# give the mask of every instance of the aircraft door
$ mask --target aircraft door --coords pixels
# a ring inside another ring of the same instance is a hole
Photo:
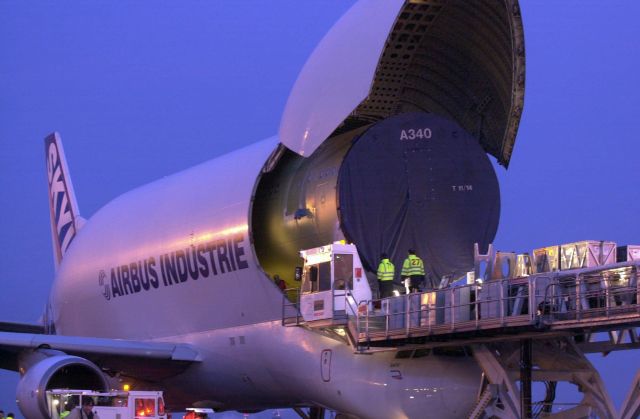
[[[329,382],[331,378],[331,366],[332,350],[326,349],[321,352],[321,377],[324,382]]]
[[[334,284],[333,288],[336,290],[345,290],[343,289],[353,290],[353,254],[335,254],[334,259]]]
[[[345,302],[347,298],[353,298],[351,296],[353,292],[353,255],[346,253],[335,253],[333,260],[333,266],[334,270],[333,275],[333,280],[334,310],[346,310],[346,306]]]

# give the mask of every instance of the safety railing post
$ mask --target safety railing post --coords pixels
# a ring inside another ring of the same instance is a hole
[[[455,329],[455,294],[454,289],[455,288],[451,287],[450,292],[451,297],[450,300],[451,303],[450,306],[451,329],[452,333]]]
[[[602,277],[602,280],[605,280],[605,309],[606,317],[610,317],[610,296],[611,296],[608,279]]]
[[[479,330],[479,319],[480,305],[478,297],[479,297],[478,292],[478,286],[476,285],[472,285],[472,289],[471,289],[474,293],[475,294],[474,301],[475,307],[474,312],[475,316],[475,328]]]
[[[582,279],[580,274],[576,274],[576,284],[575,288],[576,300],[575,304],[576,306],[576,320],[581,320],[582,298]]]
[[[504,283],[501,281],[499,289],[500,301],[499,308],[500,306],[500,315],[501,325],[504,326],[505,324],[505,318],[504,314],[505,310],[504,303],[505,296],[504,295]]]
[[[633,272],[634,280],[635,278],[636,294],[636,305],[638,313],[640,314],[640,282],[638,276],[638,266],[634,266]]]
[[[434,310],[436,309],[437,303],[437,299],[438,291],[434,289],[432,296],[433,294],[433,300],[432,302],[430,298],[428,301],[427,308],[427,312],[428,314],[427,319],[428,333],[431,334],[432,332],[432,323],[435,323],[435,315]]]
[[[331,317],[332,321],[335,320],[335,297],[336,299],[335,289],[332,284],[331,293],[330,303],[331,305],[330,309]]]
[[[405,318],[405,336],[407,337],[409,334],[409,326],[411,310],[411,297],[410,299],[411,294],[406,294],[405,297],[406,301],[405,302],[405,314],[404,312]]]
[[[504,320],[504,324],[508,323],[508,319],[511,315],[510,308],[512,304],[511,292],[509,287],[509,283],[508,279],[503,279],[505,280],[501,280],[501,289],[503,290],[504,298],[504,305],[503,310]],[[506,294],[504,293],[506,289]]]
[[[389,314],[390,308],[388,303],[389,299],[387,297],[387,309],[385,315],[385,337],[388,338],[389,334],[389,328],[390,312]]]
[[[369,307],[367,305],[367,314],[365,318],[365,335],[368,342],[370,339],[369,316],[370,317]],[[371,307],[373,307],[373,300],[371,303]]]
[[[296,324],[300,324],[301,323],[301,319],[304,320],[302,316],[301,309],[301,293],[300,289],[296,289],[296,296],[295,298],[297,302],[296,309]]]
[[[356,330],[358,338],[359,340],[360,330],[360,315],[361,317],[360,310],[360,306],[362,302],[356,302],[354,296],[355,310],[355,314],[354,316],[356,320]]]
[[[537,296],[537,286],[536,277],[531,277],[531,276],[527,278],[528,286],[528,306],[529,320],[532,325],[536,321],[537,311],[535,308],[535,303]]]

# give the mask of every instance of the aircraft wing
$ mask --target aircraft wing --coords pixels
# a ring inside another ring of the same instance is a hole
[[[149,380],[154,380],[174,375],[181,372],[193,363],[201,360],[200,354],[190,345],[179,343],[140,341],[74,336],[50,335],[35,333],[20,333],[1,331],[0,336],[0,368],[18,371],[18,358],[21,353],[41,349],[54,350],[88,359],[107,371]]]

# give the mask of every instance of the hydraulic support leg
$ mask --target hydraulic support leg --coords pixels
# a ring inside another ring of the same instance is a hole
[[[520,411],[521,409],[523,419],[532,419],[532,386],[531,382],[532,356],[532,343],[531,339],[525,339],[521,341],[520,356],[520,374],[521,390]]]
[[[309,411],[309,419],[324,419],[325,411],[325,409],[320,407],[311,407]]]
[[[482,402],[486,407],[485,413],[491,410],[491,415],[500,418],[516,419],[520,417],[519,403],[520,393],[514,381],[510,376],[498,354],[486,345],[476,345],[472,348],[474,357],[482,369],[488,382],[492,385],[485,390],[488,392],[493,390],[494,394],[492,404],[483,399]],[[470,417],[479,417],[478,413],[474,412]],[[482,396],[488,397],[488,393]]]
[[[619,419],[631,419],[636,418],[640,416],[640,369],[636,374],[632,383],[632,385],[626,398],[622,405],[620,412]]]
[[[480,395],[476,409],[470,413],[470,417],[477,418],[487,417],[508,418],[532,418],[533,412],[531,397],[531,382],[535,381],[548,383],[565,382],[578,386],[584,397],[575,407],[558,412],[552,413],[552,404],[555,393],[555,384],[544,400],[546,417],[557,419],[572,419],[585,417],[594,414],[602,418],[614,418],[618,416],[602,380],[597,371],[571,339],[549,339],[545,340],[514,342],[505,342],[473,346],[474,357],[482,369],[489,384]],[[628,397],[628,414],[624,419],[630,419],[640,411],[640,403],[633,404],[640,394],[640,373],[634,388],[635,393]],[[516,380],[521,380],[521,389],[516,386]],[[484,407],[484,417],[481,411]]]

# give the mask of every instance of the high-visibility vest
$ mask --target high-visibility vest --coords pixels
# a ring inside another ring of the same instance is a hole
[[[401,274],[403,277],[408,276],[425,275],[424,264],[421,258],[415,255],[410,254],[407,258],[403,263],[403,266]]]
[[[379,265],[377,272],[377,276],[380,281],[390,281],[394,279],[395,268],[388,258],[382,260]]]

